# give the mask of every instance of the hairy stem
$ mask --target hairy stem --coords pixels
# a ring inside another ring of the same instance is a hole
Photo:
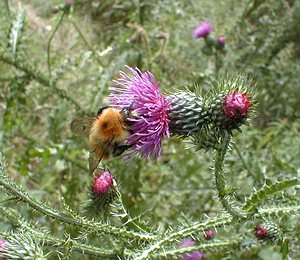
[[[171,243],[177,240],[177,239],[181,239],[195,232],[199,232],[201,230],[208,229],[213,227],[222,226],[231,222],[233,218],[230,214],[223,214],[222,216],[209,219],[206,221],[198,223],[196,223],[186,228],[171,233],[162,237],[162,239],[153,244],[140,255],[135,256],[134,259],[139,260],[145,259],[149,259],[149,256],[153,254],[153,252],[154,252],[160,249],[164,244]]]
[[[235,239],[229,240],[220,241],[222,240],[216,240],[212,242],[206,243],[202,243],[199,245],[190,247],[173,249],[174,250],[166,250],[155,254],[154,257],[156,259],[169,259],[172,257],[176,257],[176,256],[184,254],[193,252],[199,250],[211,251],[215,251],[219,250],[221,251],[225,251],[226,247],[227,248],[233,249],[231,248],[236,247],[240,244],[241,240],[240,237]]]
[[[222,141],[219,148],[216,153],[215,160],[214,175],[215,173],[215,181],[218,194],[218,197],[225,210],[231,214],[232,216],[240,218],[245,216],[243,213],[237,206],[233,205],[233,202],[229,200],[229,195],[227,190],[228,188],[226,181],[226,177],[223,170],[225,156],[229,145],[230,139],[230,134],[226,131],[223,136]]]
[[[137,239],[142,240],[151,240],[155,238],[155,236],[150,234],[146,234],[135,232],[129,231],[116,227],[107,225],[97,222],[88,220],[78,215],[70,216],[63,214],[39,201],[32,197],[16,185],[9,182],[5,176],[0,174],[0,185],[7,189],[8,191],[20,200],[28,204],[28,205],[44,215],[69,224],[78,226],[84,229],[89,229],[93,232],[102,232],[116,236],[121,236],[129,238]]]

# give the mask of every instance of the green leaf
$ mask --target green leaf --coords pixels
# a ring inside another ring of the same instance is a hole
[[[9,36],[9,44],[11,48],[13,55],[14,59],[15,58],[17,50],[17,48],[23,27],[25,18],[25,12],[23,8],[19,9],[16,15],[16,17],[12,24]]]

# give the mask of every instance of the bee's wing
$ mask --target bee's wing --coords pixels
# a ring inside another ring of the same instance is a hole
[[[93,173],[94,171],[97,167],[100,162],[100,158],[93,152],[90,152],[88,160],[89,165],[89,169],[90,173]]]
[[[89,159],[88,158],[89,165],[89,169],[90,173],[93,173],[102,159],[108,159],[111,155],[113,152],[113,148],[112,143],[113,139],[110,140],[101,142],[100,142],[94,145],[94,146],[90,152]]]
[[[90,130],[93,124],[96,119],[96,117],[91,117],[85,116],[73,120],[71,123],[70,127],[72,132],[77,135],[82,136],[88,137],[90,133]]]

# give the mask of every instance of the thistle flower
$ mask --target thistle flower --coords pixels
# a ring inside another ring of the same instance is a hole
[[[225,45],[226,44],[226,40],[225,37],[219,37],[216,42],[215,47],[216,45],[216,49],[220,51],[224,54],[227,52],[227,49]]]
[[[94,179],[94,181],[92,187],[94,194],[103,194],[107,192],[109,188],[113,185],[113,179],[114,181],[112,174],[109,172],[104,172],[100,174]]]
[[[131,74],[120,72],[120,78],[114,81],[116,85],[110,89],[111,91],[110,98],[112,105],[121,108],[128,108],[137,116],[127,119],[133,123],[130,129],[133,132],[126,142],[131,146],[132,151],[128,155],[139,154],[144,157],[154,156],[159,157],[163,151],[161,147],[163,138],[169,138],[171,134],[176,134],[184,137],[191,136],[198,149],[216,149],[225,130],[229,132],[235,129],[239,129],[249,116],[251,106],[255,96],[249,87],[250,85],[249,81],[242,77],[229,77],[222,80],[216,80],[211,82],[212,90],[205,98],[197,93],[186,91],[178,91],[166,97],[161,94],[158,89],[158,84],[152,73],[148,72],[142,72],[136,68],[134,69],[127,66]]]
[[[224,46],[226,42],[226,41],[225,37],[219,37],[217,40],[217,44],[220,46]]]
[[[202,254],[198,251],[194,251],[194,252],[183,255],[182,260],[201,260],[202,258]],[[195,241],[189,239],[185,239],[182,243],[181,246],[182,248],[186,248],[189,247],[194,246],[196,245]]]
[[[120,78],[114,81],[116,86],[111,88],[110,101],[111,99],[112,104],[118,107],[127,107],[134,111],[138,116],[129,120],[133,122],[131,129],[133,133],[128,139],[128,144],[132,146],[132,154],[139,153],[144,157],[154,156],[159,157],[162,153],[162,149],[161,147],[163,138],[170,138],[169,124],[170,122],[169,115],[171,100],[170,98],[165,98],[160,92],[158,88],[158,83],[151,72],[142,72],[137,68],[134,69],[128,66],[126,66],[132,75],[128,75],[124,72],[120,71]]]
[[[240,94],[237,90],[232,93],[227,95],[224,100],[224,112],[226,116],[230,118],[237,117],[246,117],[249,112],[249,108],[253,105],[247,98],[247,93]]]
[[[209,229],[210,230],[205,230],[204,233],[205,240],[206,239],[208,240],[213,239],[215,234],[214,235],[214,231]]]
[[[275,223],[267,221],[267,222],[261,224],[255,227],[255,235],[258,239],[263,240],[273,240],[280,239],[281,237],[281,233],[279,228]]]
[[[94,215],[105,212],[107,209],[111,204],[115,198],[117,194],[117,192],[115,188],[117,184],[113,176],[110,172],[101,169],[97,169],[98,172],[96,172],[93,182],[91,186],[90,199],[87,203],[86,208],[88,212]]]
[[[204,22],[200,24],[194,29],[193,34],[193,35],[195,39],[199,38],[203,38],[207,37],[210,33],[212,31],[213,27],[209,22]]]

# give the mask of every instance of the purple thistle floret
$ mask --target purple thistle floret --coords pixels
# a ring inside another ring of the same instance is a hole
[[[203,255],[198,251],[194,251],[194,252],[183,255],[182,260],[201,260]],[[184,248],[194,246],[196,246],[196,242],[192,240],[188,239],[186,239],[182,242],[181,247]]]
[[[194,29],[193,34],[193,35],[195,39],[199,38],[203,38],[207,37],[210,33],[212,31],[213,27],[209,22],[204,22],[200,24]]]
[[[128,108],[138,115],[136,118],[130,118],[129,120],[133,122],[131,129],[133,133],[128,139],[128,144],[132,145],[133,154],[139,153],[144,157],[156,156],[157,157],[161,156],[162,152],[162,139],[166,137],[170,137],[169,125],[170,121],[169,116],[170,106],[172,99],[163,97],[158,88],[158,83],[151,72],[142,72],[137,68],[134,69],[128,66],[125,67],[133,74],[129,75],[122,71],[120,73],[120,78],[113,82],[117,85],[111,88],[110,100],[115,107]]]

